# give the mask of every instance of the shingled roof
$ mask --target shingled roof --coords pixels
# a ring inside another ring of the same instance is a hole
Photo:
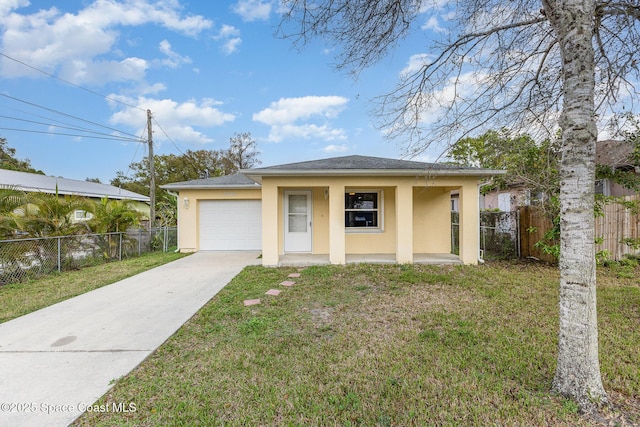
[[[223,188],[229,189],[238,188],[260,188],[259,184],[244,175],[239,173],[234,174],[210,178],[193,180],[167,184],[160,187],[162,188],[170,190],[195,189],[200,189]]]
[[[95,198],[123,199],[135,201],[150,202],[150,198],[143,195],[106,184],[57,177],[10,170],[0,169],[0,185],[9,186],[21,190],[29,192],[40,192],[54,194],[57,192],[62,195],[76,195],[84,197]]]
[[[243,170],[241,172],[255,179],[265,176],[310,175],[414,175],[419,176],[432,175],[441,176],[445,175],[460,176],[489,176],[503,174],[505,171],[462,166],[442,163],[431,163],[356,155],[316,160]]]
[[[621,167],[632,166],[631,157],[634,148],[633,144],[623,140],[604,140],[596,142],[596,164],[617,168]]]

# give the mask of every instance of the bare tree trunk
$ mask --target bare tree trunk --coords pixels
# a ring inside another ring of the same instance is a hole
[[[585,411],[597,404],[606,402],[607,397],[602,384],[598,356],[598,337],[596,303],[596,274],[594,220],[595,147],[597,135],[594,104],[595,73],[593,41],[595,2],[580,0],[543,0],[544,10],[556,32],[562,56],[563,76],[563,110],[559,121],[563,134],[562,160],[560,170],[561,229],[560,280],[560,323],[557,367],[553,384],[554,390],[577,401]]]

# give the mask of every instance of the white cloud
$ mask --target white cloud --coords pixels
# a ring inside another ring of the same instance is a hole
[[[220,30],[217,37],[215,38],[222,39],[229,38],[231,37],[240,36],[240,30],[239,30],[233,26],[225,24],[224,24]]]
[[[299,138],[307,139],[316,138],[329,141],[346,139],[345,130],[332,127],[328,122],[336,118],[346,106],[348,99],[340,96],[307,96],[296,98],[284,98],[271,103],[269,107],[253,115],[253,120],[263,123],[271,127],[268,140],[278,143],[284,139]],[[321,121],[321,124],[311,123],[314,121]]]
[[[162,65],[166,66],[170,68],[177,68],[183,64],[188,64],[192,63],[192,59],[187,56],[183,56],[179,54],[172,50],[171,44],[166,40],[161,40],[159,47],[160,51],[168,57],[161,61]]]
[[[432,16],[427,19],[427,20],[421,27],[422,30],[429,30],[440,33],[446,31],[446,29],[441,26],[437,17],[436,16]]]
[[[234,53],[238,50],[238,46],[240,45],[242,41],[241,38],[233,38],[229,40],[223,45],[223,50],[226,54],[230,54]]]
[[[235,121],[235,115],[223,112],[219,107],[223,106],[221,102],[208,98],[199,101],[191,100],[180,103],[171,99],[138,98],[134,99],[114,95],[109,97],[133,106],[128,107],[113,114],[109,121],[115,125],[124,125],[137,130],[136,134],[143,134],[146,122],[146,109],[151,110],[155,121],[161,126],[163,131],[156,129],[153,137],[159,141],[166,140],[165,131],[173,141],[178,141],[189,144],[200,144],[214,142],[211,138],[196,128],[209,128],[222,125],[227,122]]]
[[[37,68],[79,84],[86,83],[103,83],[131,78],[142,79],[148,63],[142,68],[140,61],[149,61],[136,58],[103,59],[105,55],[118,51],[119,28],[154,24],[192,37],[211,27],[213,22],[201,16],[182,16],[180,3],[170,0],[151,3],[145,0],[105,1],[96,1],[76,13],[63,13],[55,7],[30,14],[18,14],[19,8],[29,5],[27,1],[14,0],[0,7],[0,27],[2,33],[0,44],[3,53]],[[5,77],[32,76],[35,72],[15,62],[5,59],[0,62],[0,75]],[[97,75],[89,75],[106,65],[110,72]],[[178,56],[170,58],[174,62],[179,58],[183,63],[186,58]]]
[[[224,24],[221,28],[217,35],[213,37],[214,40],[223,41],[222,50],[227,54],[231,54],[236,52],[238,48],[242,41],[240,37],[241,31],[234,27],[230,25]]]
[[[80,59],[73,60],[66,64],[61,65],[60,74],[65,76],[64,78],[74,82],[86,84],[99,84],[106,81],[139,81],[143,80],[149,65],[145,60],[138,58],[133,57],[118,61],[87,61]]]
[[[410,57],[407,66],[401,71],[400,75],[401,79],[403,77],[409,76],[420,70],[421,67],[427,64],[430,61],[431,57],[429,54],[420,53],[422,54],[415,54]]]
[[[350,150],[350,147],[344,144],[338,145],[331,144],[323,148],[323,151],[329,153],[341,153],[346,152]]]
[[[237,14],[245,21],[250,22],[258,20],[268,20],[270,16],[273,6],[271,1],[251,0],[239,0],[236,4],[232,6],[232,10]]]

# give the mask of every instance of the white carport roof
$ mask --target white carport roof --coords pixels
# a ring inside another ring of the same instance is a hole
[[[111,185],[44,175],[0,169],[0,185],[7,186],[21,190],[31,192],[39,192],[55,194],[57,186],[58,194],[67,195],[76,195],[84,197],[95,198],[123,199],[150,203],[150,197],[116,187]]]

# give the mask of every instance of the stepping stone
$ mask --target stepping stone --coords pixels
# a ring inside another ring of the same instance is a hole
[[[287,276],[290,278],[297,278],[301,277],[301,274],[299,273],[292,273]]]
[[[274,296],[278,296],[281,292],[280,290],[272,289],[270,289],[264,294]]]
[[[292,281],[284,281],[279,284],[282,286],[289,287],[293,286],[296,282]]]
[[[245,300],[244,302],[244,306],[249,306],[256,305],[261,303],[260,299],[253,299],[249,300]]]

